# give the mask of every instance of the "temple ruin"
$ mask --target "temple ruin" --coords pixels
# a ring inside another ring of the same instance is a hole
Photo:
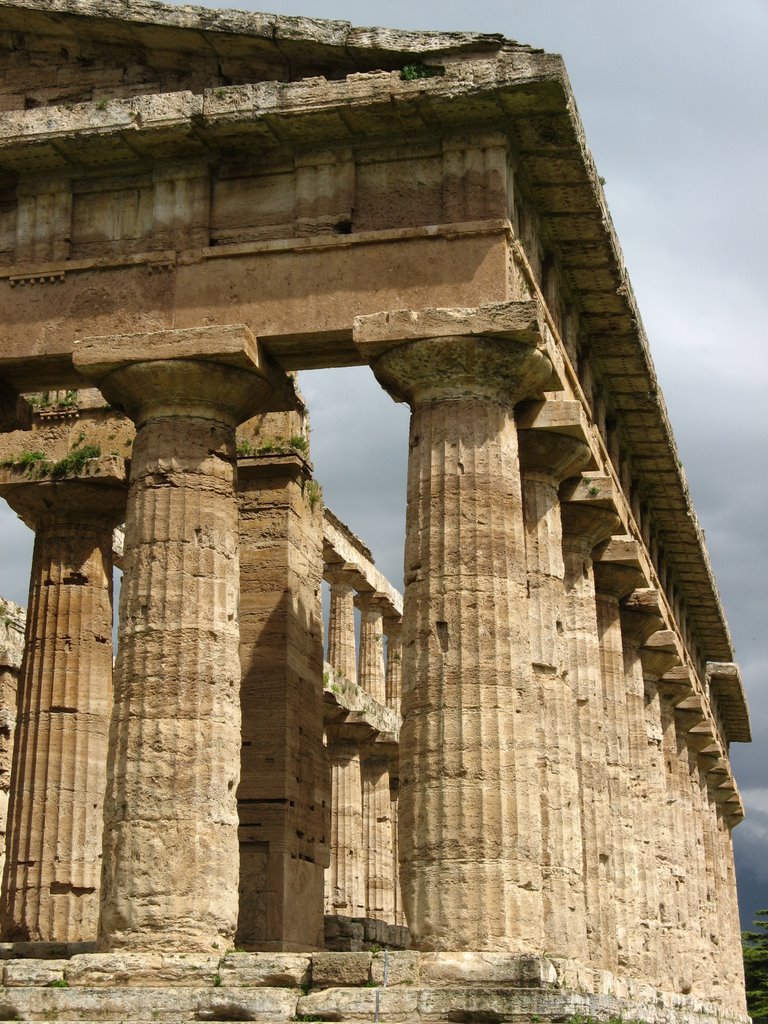
[[[348,23],[112,0],[0,0],[0,494],[36,534],[24,638],[23,611],[6,603],[0,641],[0,818],[7,817],[0,912],[3,1020],[550,1021],[621,1018],[659,1024],[747,1022],[731,834],[744,815],[728,748],[751,737],[740,674],[623,260],[561,58],[496,36],[352,28]],[[326,507],[311,465],[308,422],[295,371],[366,364],[392,398],[411,407],[403,594],[379,573],[368,547]],[[113,653],[113,568],[122,568],[117,650]]]

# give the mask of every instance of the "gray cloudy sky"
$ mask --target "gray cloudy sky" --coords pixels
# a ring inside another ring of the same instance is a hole
[[[765,398],[767,298],[764,236],[768,233],[768,0],[642,0],[508,0],[504,3],[392,0],[385,5],[347,0],[271,1],[271,12],[350,20],[359,25],[495,32],[564,55],[587,134],[621,240],[699,517],[704,527],[751,703],[754,743],[734,746],[732,754],[749,818],[734,831],[744,925],[756,907],[768,907],[768,701],[764,692],[768,666],[768,544],[763,524],[768,506],[768,415]],[[366,369],[304,373],[302,385],[312,413],[314,462],[329,505],[373,548],[380,569],[401,585],[407,413],[381,392]],[[0,594],[25,603],[32,537],[4,507],[0,512]]]

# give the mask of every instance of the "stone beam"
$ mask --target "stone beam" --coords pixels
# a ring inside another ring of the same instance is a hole
[[[346,525],[341,522],[329,509],[324,511],[323,532],[324,558],[326,565],[326,573],[332,572],[338,567],[344,571],[355,584],[357,589],[364,589],[375,594],[382,603],[384,616],[397,617],[402,615],[402,595],[375,566],[371,553]]]

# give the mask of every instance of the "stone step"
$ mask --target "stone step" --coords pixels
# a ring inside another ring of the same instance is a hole
[[[156,1024],[176,1024],[188,1021],[257,1021],[270,1022],[287,1021],[295,1017],[301,992],[295,989],[263,988],[188,988],[179,986],[162,988],[140,987],[89,988],[85,987],[25,987],[6,988],[0,992],[0,1021],[19,1020],[40,1021],[47,1020],[100,1021],[152,1021]]]

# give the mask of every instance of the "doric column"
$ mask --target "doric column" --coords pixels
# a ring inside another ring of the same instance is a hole
[[[361,771],[363,802],[363,839],[365,862],[366,917],[381,920],[392,921],[394,913],[394,886],[391,838],[389,772],[388,760],[369,749],[362,756]],[[360,612],[360,644],[358,668],[358,683],[369,696],[382,705],[386,703],[385,667],[383,639],[383,605],[375,593],[360,592],[357,599]]]
[[[362,689],[372,698],[382,705],[386,704],[385,663],[383,637],[383,608],[381,602],[374,593],[360,592],[357,597],[357,602],[360,612],[360,644],[358,664],[358,682]]]
[[[74,478],[20,483],[18,470],[3,471],[2,492],[16,512],[36,531],[27,617],[26,647],[20,675],[8,825],[7,852],[2,894],[2,932],[7,940],[79,942],[95,940],[98,920],[104,776],[112,692],[112,530],[124,515],[126,494],[124,461],[118,457],[90,461]]]
[[[527,610],[525,545],[514,402],[540,390],[551,373],[548,359],[536,349],[536,306],[523,302],[477,310],[435,310],[383,314],[355,320],[355,337],[383,386],[411,405],[405,558],[402,714],[400,745],[400,856],[403,897],[413,943],[419,949],[468,950],[541,950],[542,942],[540,799],[536,782],[538,701],[532,679]]]
[[[647,586],[648,580],[642,572],[637,576],[641,586],[625,596],[620,608],[623,655],[623,678],[625,687],[627,808],[630,824],[627,842],[630,863],[633,868],[634,899],[627,901],[633,913],[628,930],[628,949],[633,973],[648,982],[662,986],[661,977],[669,983],[669,958],[661,953],[667,934],[662,932],[660,919],[664,902],[659,855],[666,843],[666,797],[660,752],[661,730],[656,687],[646,683],[640,650],[647,639],[664,624],[658,604],[658,592]],[[623,546],[628,557],[639,549],[633,540]],[[610,543],[605,553],[606,558],[611,548]]]
[[[565,595],[563,609],[563,637],[568,678],[577,707],[576,734],[582,828],[582,849],[587,920],[587,958],[592,965],[611,970],[618,968],[615,893],[615,866],[612,860],[610,803],[608,791],[607,744],[592,552],[594,546],[617,532],[621,522],[616,513],[612,481],[607,477],[591,475],[574,482],[567,481],[561,488]]]
[[[327,734],[331,774],[332,795],[330,840],[331,846],[330,866],[326,874],[326,914],[353,917],[364,917],[366,904],[365,891],[365,858],[363,850],[363,816],[361,766],[359,744],[354,738],[344,738],[344,727],[329,726]]]
[[[622,625],[625,641],[625,663],[628,676],[641,672],[644,685],[647,738],[646,759],[647,810],[641,819],[655,863],[656,902],[650,951],[655,954],[655,984],[667,991],[681,991],[680,980],[686,969],[681,960],[685,950],[685,937],[680,927],[675,826],[676,817],[675,802],[665,755],[664,736],[665,724],[660,680],[666,672],[680,662],[679,644],[673,631],[664,629],[657,590],[635,591],[626,599],[622,608]]]
[[[323,562],[321,502],[310,503],[306,492],[312,472],[301,454],[267,454],[238,460],[238,498],[240,518],[240,638],[242,737],[241,774],[237,795],[240,827],[240,907],[236,940],[239,947],[266,950],[307,950],[324,945],[323,912],[324,871],[329,859],[330,775],[323,739],[323,669],[321,583]],[[270,413],[270,421],[276,433],[288,436],[287,414]]]
[[[395,902],[394,895],[394,866],[393,862],[389,763],[387,756],[376,756],[373,743],[364,753],[361,766],[363,811],[363,840],[366,866],[365,877],[366,917],[393,923]]]
[[[386,676],[385,685],[387,706],[399,714],[401,701],[402,657],[402,618],[386,617],[384,621],[384,629],[387,640],[386,667]]]
[[[593,552],[600,664],[603,689],[606,763],[610,809],[611,860],[613,867],[618,964],[625,972],[638,977],[644,977],[642,963],[651,912],[645,905],[647,879],[643,868],[640,841],[641,824],[637,816],[648,812],[645,806],[635,801],[635,792],[643,780],[638,779],[636,763],[640,755],[638,730],[643,724],[643,708],[642,677],[632,680],[626,675],[619,601],[633,590],[648,584],[639,559],[639,546],[629,535],[611,537]],[[643,726],[642,743],[646,745]]]
[[[354,604],[355,588],[355,575],[349,570],[326,571],[325,578],[330,583],[330,610],[329,614],[327,660],[336,673],[353,682],[357,681],[357,661],[356,654]]]
[[[540,708],[538,733],[543,863],[543,926],[544,948],[553,955],[575,958],[583,956],[586,943],[586,925],[575,726],[577,705],[564,666],[561,636],[563,626],[564,576],[561,515],[558,488],[563,479],[587,467],[592,461],[580,403],[550,401],[525,405],[517,413],[519,435],[528,576],[531,657]]]
[[[240,714],[238,513],[235,490],[235,426],[264,403],[271,391],[256,344],[247,328],[233,326],[81,341],[75,351],[75,366],[94,378],[109,401],[123,407],[136,424],[127,512],[119,639],[105,806],[104,865],[99,942],[102,948],[209,950],[233,943],[238,910],[238,821],[236,797],[240,771]]]

